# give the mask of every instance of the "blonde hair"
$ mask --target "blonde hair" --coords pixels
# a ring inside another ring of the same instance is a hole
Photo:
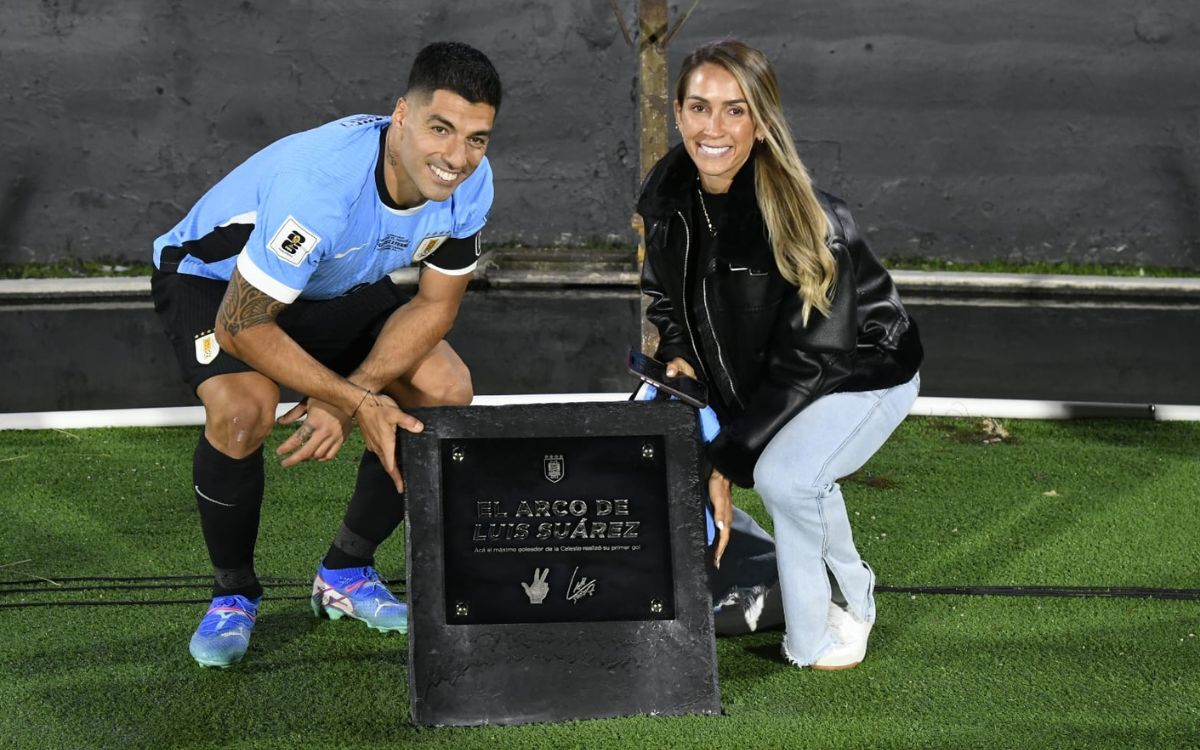
[[[685,58],[676,85],[676,101],[680,106],[684,103],[689,76],[703,64],[715,64],[733,75],[746,97],[751,117],[764,140],[756,145],[755,182],[757,200],[765,223],[777,266],[783,278],[797,287],[803,299],[802,320],[806,326],[813,307],[828,317],[837,271],[836,262],[826,243],[829,223],[815,193],[810,176],[799,156],[782,108],[777,79],[771,65],[763,53],[739,41],[727,39],[700,46]]]

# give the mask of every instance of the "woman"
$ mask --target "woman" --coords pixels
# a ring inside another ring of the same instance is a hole
[[[814,190],[785,120],[774,73],[764,54],[738,41],[726,40],[700,47],[685,59],[676,85],[675,118],[682,140],[648,175],[637,208],[647,227],[642,289],[650,298],[647,315],[661,333],[657,357],[668,364],[668,375],[680,372],[705,381],[723,429],[707,450],[713,467],[708,487],[718,528],[717,564],[729,539],[732,483],[757,489],[773,519],[786,626],[782,650],[788,662],[817,669],[846,669],[861,663],[875,614],[872,571],[855,549],[838,479],[856,471],[878,450],[910,410],[919,390],[918,370],[923,353],[915,324],[902,307],[892,279],[871,253],[843,201]]]

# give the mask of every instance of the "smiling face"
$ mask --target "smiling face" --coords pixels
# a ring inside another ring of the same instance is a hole
[[[456,188],[472,174],[486,153],[496,112],[495,108],[486,103],[471,103],[459,95],[439,88],[428,95],[420,92],[398,101],[387,136],[387,164],[385,180],[390,196],[400,207],[408,208],[427,201],[446,201]]]
[[[733,75],[720,65],[706,63],[699,66],[688,75],[683,101],[675,103],[676,122],[682,136],[684,146],[698,169],[702,186],[708,193],[723,193],[728,191],[734,177],[749,158],[756,138],[760,133],[751,116],[744,92]]]

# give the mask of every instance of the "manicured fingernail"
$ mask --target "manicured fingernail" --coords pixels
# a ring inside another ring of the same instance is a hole
[[[725,523],[719,520],[715,522],[715,524],[717,528],[723,531],[725,528]]]

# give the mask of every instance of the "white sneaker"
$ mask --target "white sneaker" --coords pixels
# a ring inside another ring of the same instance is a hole
[[[829,606],[828,617],[829,627],[837,639],[844,642],[866,641],[872,628],[872,624],[859,619],[847,609],[831,602]]]
[[[835,642],[834,646],[811,665],[813,669],[829,671],[849,669],[858,666],[864,659],[872,624],[861,620],[850,612],[831,602],[829,606],[828,623]]]

